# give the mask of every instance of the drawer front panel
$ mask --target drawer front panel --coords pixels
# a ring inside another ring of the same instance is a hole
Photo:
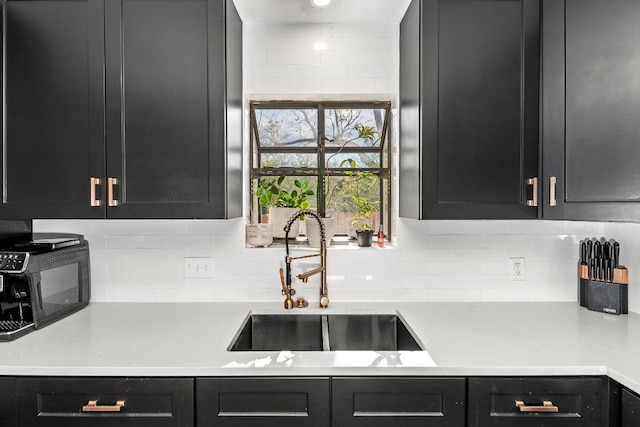
[[[515,426],[540,427],[562,426],[599,427],[606,425],[607,419],[605,412],[605,382],[599,378],[469,378],[469,425],[474,426],[517,427]]]
[[[300,378],[290,377],[278,378],[263,377],[259,378],[200,378],[196,379],[197,399],[197,426],[228,426],[241,427],[246,426],[273,427],[328,427],[330,416],[329,403],[330,383],[328,378]]]
[[[391,378],[387,377],[371,378],[344,377],[332,379],[332,391],[333,395],[332,418],[334,427],[351,427],[400,426],[404,427],[421,426],[463,426],[465,418],[465,380],[448,378]]]
[[[131,426],[142,427],[147,426],[162,427],[193,426],[194,385],[192,379],[166,379],[158,378],[146,379],[116,378],[112,379],[102,378],[91,379],[85,378],[18,378],[17,383],[18,409],[19,425],[40,426]]]

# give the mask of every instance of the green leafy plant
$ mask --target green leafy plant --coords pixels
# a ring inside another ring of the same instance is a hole
[[[366,192],[361,188],[363,182],[373,182],[378,178],[373,173],[366,171],[349,171],[344,173],[349,179],[348,183],[354,191],[349,195],[354,205],[355,211],[352,216],[352,226],[358,230],[363,231],[368,231],[372,230],[370,220],[372,213],[378,211],[380,200],[372,200]]]
[[[325,175],[321,177],[320,170],[318,170],[318,185],[320,185],[321,180],[324,180],[325,190],[325,210],[329,210],[329,208],[333,202],[334,195],[342,186],[342,182],[337,181],[332,185],[330,185],[329,178],[329,164],[332,158],[342,153],[345,147],[351,142],[360,139],[371,142],[374,141],[378,132],[374,126],[369,126],[361,124],[356,124],[353,128],[358,132],[357,136],[346,140],[342,143],[338,151],[337,151],[326,159],[325,170]],[[348,158],[341,161],[338,167],[340,169],[348,165],[351,169],[355,169],[357,165],[355,160],[351,158]],[[318,205],[320,205],[320,200],[318,200]]]
[[[309,209],[311,205],[307,198],[316,194],[309,188],[309,184],[296,179],[293,183],[294,187],[291,191],[284,188],[286,175],[282,175],[276,179],[263,179],[258,181],[258,187],[255,194],[258,199],[260,206],[267,207],[281,207],[288,208]]]
[[[352,217],[352,224],[357,230],[364,231],[368,231],[372,230],[371,226],[369,221],[373,212],[377,211],[377,207],[380,203],[380,201],[371,202],[366,198],[351,194],[352,199],[356,204],[358,211]]]

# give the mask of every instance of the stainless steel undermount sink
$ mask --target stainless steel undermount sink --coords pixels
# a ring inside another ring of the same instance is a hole
[[[381,351],[422,350],[421,346],[401,317],[394,314],[252,314],[247,317],[228,349],[228,351],[343,351],[360,350]]]

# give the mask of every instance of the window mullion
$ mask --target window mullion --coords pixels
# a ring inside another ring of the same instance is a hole
[[[317,143],[318,151],[318,159],[317,164],[318,168],[317,191],[317,211],[320,216],[324,217],[326,213],[325,210],[325,168],[326,164],[325,155],[325,109],[323,104],[318,104],[317,119],[317,128],[318,139]]]

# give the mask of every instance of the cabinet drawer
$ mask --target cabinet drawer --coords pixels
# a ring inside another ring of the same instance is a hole
[[[604,410],[606,399],[605,381],[600,378],[470,378],[468,394],[469,426],[474,427],[497,426],[514,427],[518,426],[538,427],[542,426],[546,427],[559,426],[601,427],[607,425],[607,417]],[[523,409],[517,406],[517,401],[523,402]],[[556,408],[558,412],[544,412]]]
[[[330,418],[329,403],[329,378],[321,377],[306,378],[302,377],[280,377],[232,378],[200,378],[196,379],[197,399],[197,426],[270,427],[328,427]]]
[[[344,377],[332,379],[332,427],[356,427],[397,426],[406,427],[419,426],[457,427],[465,425],[465,378],[383,377],[366,378]]]
[[[18,405],[18,424],[32,426],[63,426],[67,427],[82,426],[125,426],[184,427],[193,426],[194,385],[192,379],[133,378],[20,378],[16,381]],[[97,401],[98,408],[86,408],[90,401]],[[123,406],[117,408],[117,401],[123,401]]]
[[[621,426],[624,427],[629,427],[640,426],[640,398],[636,395],[625,389],[622,389],[622,408],[621,415],[622,413]]]

